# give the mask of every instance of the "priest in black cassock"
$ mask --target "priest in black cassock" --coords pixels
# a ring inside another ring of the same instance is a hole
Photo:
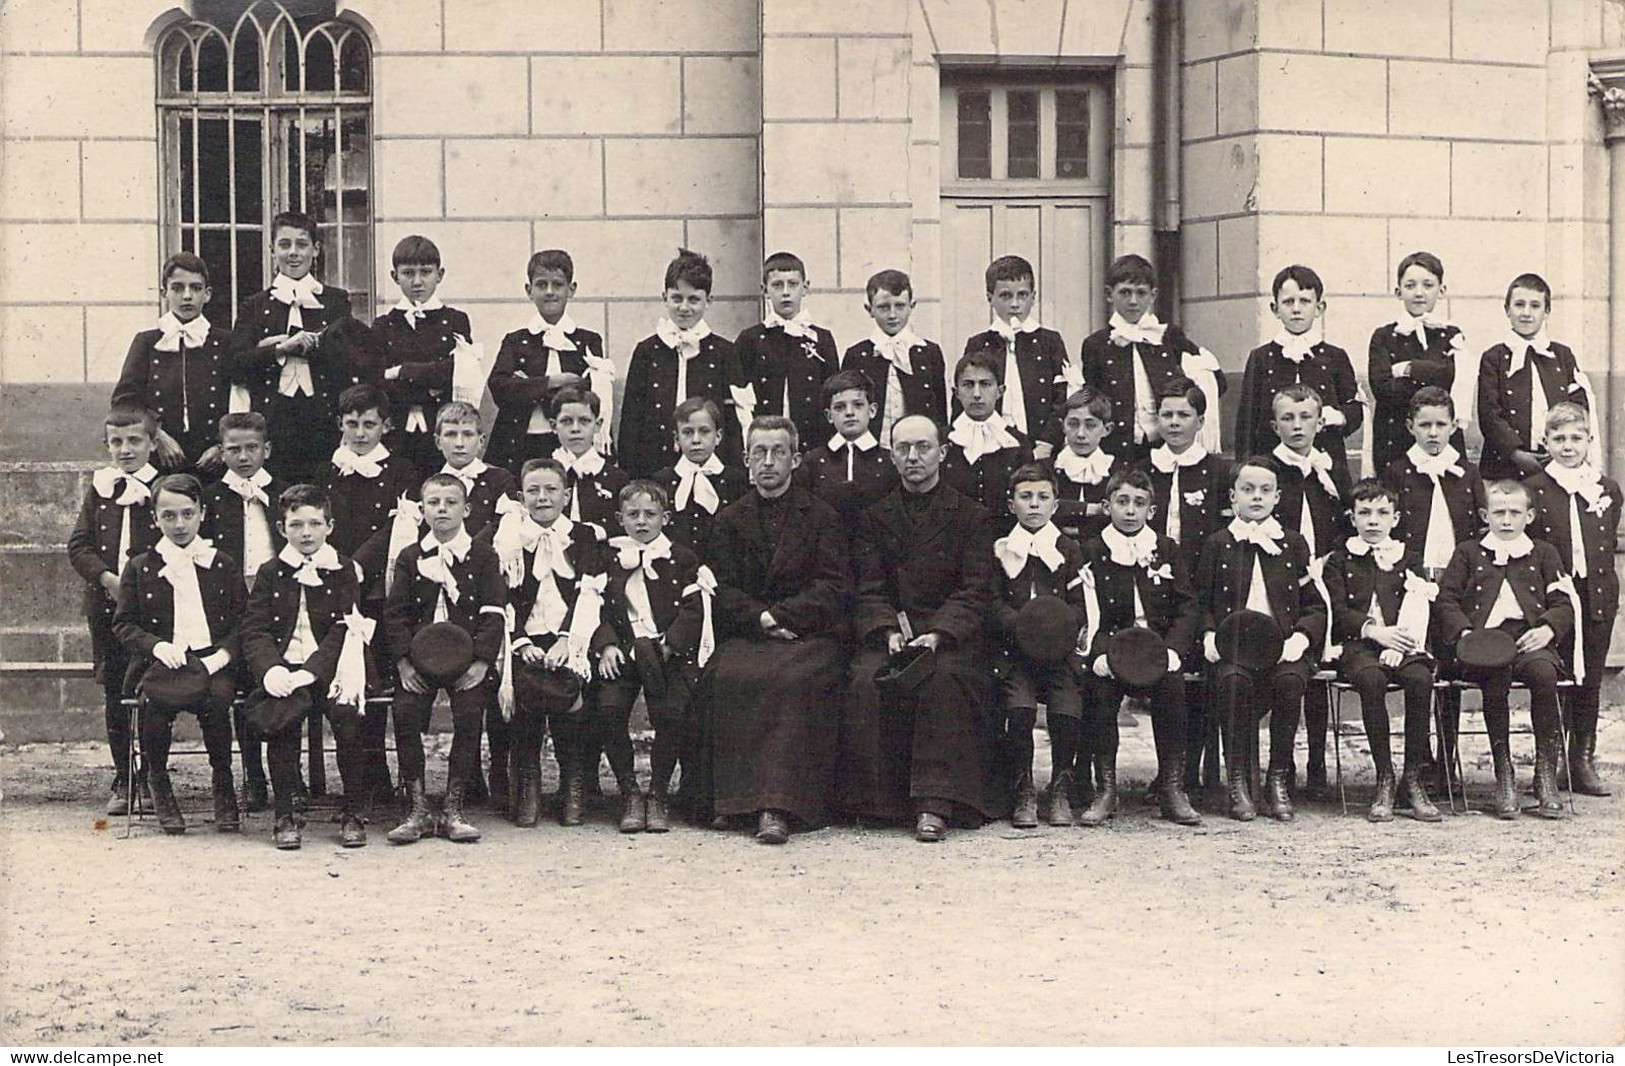
[[[752,814],[757,820],[756,840],[768,844],[786,843],[793,825],[814,826],[827,822],[834,791],[839,712],[845,689],[846,639],[853,600],[845,529],[835,510],[791,478],[801,459],[795,423],[783,416],[760,416],[751,423],[746,458],[755,488],[719,513],[711,534],[711,564],[717,581],[714,608],[718,645],[702,683],[714,811],[719,819]]]
[[[894,425],[892,454],[903,484],[861,515],[856,552],[858,559],[857,655],[853,664],[853,685],[841,731],[841,801],[854,816],[890,820],[914,817],[917,840],[941,841],[950,821],[977,824],[994,814],[984,793],[992,741],[988,715],[993,694],[986,626],[994,595],[991,523],[983,508],[939,480],[944,444],[941,428],[924,416],[909,416]],[[934,648],[931,673],[909,693],[885,698],[873,683],[877,669],[906,643]]]

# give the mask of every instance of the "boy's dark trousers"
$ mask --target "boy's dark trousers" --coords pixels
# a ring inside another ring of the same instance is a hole
[[[1071,660],[1054,666],[1038,666],[1012,652],[1008,672],[1001,682],[1001,712],[991,731],[997,740],[988,800],[1002,811],[1033,790],[1032,771],[1037,704],[1044,703],[1052,742],[1052,784],[1075,766],[1083,700]]]
[[[1416,787],[1416,780],[1427,757],[1434,672],[1426,658],[1408,656],[1396,667],[1383,666],[1368,649],[1363,653],[1354,665],[1344,663],[1343,676],[1360,697],[1363,723],[1379,783],[1394,776],[1391,746],[1391,734],[1386,699],[1389,683],[1397,683],[1404,692],[1404,775],[1408,790]]]
[[[1293,771],[1293,752],[1301,706],[1311,673],[1310,664],[1304,660],[1280,663],[1257,673],[1225,661],[1209,667],[1209,691],[1219,713],[1226,750],[1226,767],[1234,806],[1238,788],[1250,806],[1254,774],[1259,767],[1258,732],[1261,721],[1267,713],[1270,718],[1270,749],[1268,771],[1272,779],[1290,781]]]
[[[460,691],[447,687],[453,721],[453,741],[448,767],[448,783],[466,784],[479,770],[479,739],[485,707],[495,697],[495,679],[489,673],[487,678],[471,689]],[[427,729],[438,687],[421,694],[408,691],[398,683],[394,699],[394,726],[401,783],[424,782],[426,769],[423,736]]]
[[[1611,794],[1595,772],[1594,755],[1600,708],[1600,690],[1613,624],[1613,619],[1591,619],[1591,594],[1586,578],[1576,578],[1575,583],[1582,607],[1578,635],[1586,669],[1584,679],[1572,689],[1563,693],[1561,702],[1564,721],[1568,734],[1568,769],[1572,789],[1586,795],[1605,796]]]
[[[512,720],[504,723],[505,735],[511,742],[511,770],[515,793],[513,813],[517,825],[528,826],[536,824],[539,803],[541,756],[548,734],[553,738],[555,760],[559,773],[559,812],[562,819],[572,781],[580,782],[580,736],[584,727],[584,710],[575,699],[519,699],[516,694]],[[543,667],[517,662],[514,669],[522,671],[543,671]],[[496,752],[493,744],[493,768],[496,764]],[[493,716],[487,713],[488,725]]]
[[[389,727],[389,707],[380,705],[369,708],[358,724],[360,749],[363,761],[353,784],[363,801],[363,807],[386,807],[394,801],[394,793],[386,750]],[[399,656],[388,646],[383,618],[385,605],[382,599],[364,601],[358,605],[359,612],[376,623],[373,640],[368,649],[378,676],[387,679],[386,686],[401,691],[397,664]],[[351,785],[345,784],[346,796]]]
[[[1564,672],[1553,643],[1534,652],[1520,652],[1509,666],[1482,670],[1458,664],[1461,677],[1480,686],[1485,727],[1489,740],[1497,785],[1498,815],[1515,818],[1518,805],[1513,767],[1510,752],[1510,725],[1509,696],[1512,683],[1524,683],[1529,693],[1532,725],[1536,743],[1536,793],[1556,803],[1556,768],[1563,742],[1557,683]],[[1517,639],[1530,627],[1520,619],[1502,623],[1498,628]]]
[[[268,746],[266,742],[248,735],[245,725],[246,706],[239,702],[233,705],[231,720],[242,763],[245,794],[250,798],[249,809],[256,809],[256,792],[263,794],[267,784],[267,777],[264,754]],[[254,686],[248,679],[246,666],[240,662],[235,662],[226,668],[237,673],[237,682],[241,691],[250,692]]]
[[[371,707],[365,716],[353,705],[330,703],[313,688],[315,708],[326,716],[332,726],[338,767],[343,790],[342,812],[347,815],[358,815],[367,808],[366,782],[366,761],[362,738],[363,722],[370,717],[386,718],[383,707]],[[296,814],[296,795],[300,785],[300,750],[303,731],[302,723],[266,741],[276,819],[280,819]]]
[[[696,754],[698,730],[687,680],[678,676],[679,664],[670,661],[667,665],[667,690],[660,699],[646,699],[646,708],[655,734],[651,752],[651,792],[657,796],[667,796],[674,770],[681,764],[685,786],[691,775],[698,773]],[[610,753],[612,770],[616,761],[611,746],[627,735],[631,709],[643,685],[635,664],[628,657],[619,678],[602,680],[597,687],[598,720],[602,728],[612,734],[604,743],[604,750]]]
[[[1184,787],[1188,725],[1186,687],[1182,673],[1169,671],[1150,689],[1128,689],[1116,678],[1104,678],[1091,674],[1085,685],[1083,731],[1105,776],[1115,792],[1115,769],[1120,740],[1118,714],[1124,695],[1147,695],[1152,719],[1153,738],[1157,761],[1157,779],[1165,786]]]
[[[232,721],[230,711],[236,692],[232,669],[226,668],[211,676],[209,694],[203,702],[185,711],[197,717],[217,790],[232,778]],[[183,711],[158,707],[143,698],[140,710],[139,721],[142,754],[155,792],[168,789],[168,760],[175,718]]]
[[[113,633],[112,622],[115,604],[100,589],[86,590],[87,624],[90,633],[95,675],[103,688],[105,728],[116,782],[127,781],[131,748],[130,715],[122,704],[125,679],[129,664],[129,652]],[[91,603],[91,592],[101,599],[99,603]]]

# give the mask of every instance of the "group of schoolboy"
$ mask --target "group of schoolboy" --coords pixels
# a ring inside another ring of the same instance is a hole
[[[1612,561],[1621,490],[1596,468],[1589,387],[1569,348],[1548,338],[1549,286],[1527,273],[1507,289],[1508,335],[1482,354],[1474,390],[1460,329],[1436,315],[1445,269],[1427,252],[1401,261],[1395,290],[1404,312],[1371,336],[1368,413],[1347,352],[1322,339],[1323,283],[1307,266],[1282,269],[1271,290],[1281,330],[1246,360],[1232,462],[1218,455],[1215,405],[1227,382],[1213,355],[1152,312],[1157,279],[1141,256],[1118,258],[1106,279],[1111,319],[1071,358],[1059,334],[1038,324],[1032,266],[1008,255],[986,269],[990,327],[969,338],[949,377],[941,349],[909,329],[915,294],[906,273],[878,272],[865,289],[874,331],[843,353],[802,307],[808,274],[797,256],[777,252],[763,266],[766,318],[729,343],[705,323],[713,276],[705,257],[683,249],[665,271],[663,317],[633,351],[612,436],[613,372],[598,335],[572,321],[573,262],[557,249],[532,255],[524,288],[537,310],[468,390],[471,324],[435,294],[445,270],[430,239],[406,237],[392,255],[401,302],[367,327],[351,317],[349,295],[313,276],[321,241],[309,218],[288,212],[273,223],[274,283],[244,301],[230,332],[207,322],[208,267],[184,252],[163,264],[164,316],[133,339],[104,427],[111,465],[95,472],[68,549],[84,591],[115,773],[109,812],[149,796],[164,831],[185,832],[166,763],[176,714],[197,716],[212,767],[215,828],[240,827],[232,738],[240,747],[247,810],[274,805],[276,846],[299,848],[308,794],[299,765],[300,727],[313,714],[331,721],[344,793],[340,843],[363,846],[368,815],[399,797],[406,811],[388,840],[479,839],[467,808],[481,799],[528,827],[541,816],[540,763],[549,736],[559,768],[558,821],[580,825],[604,755],[622,796],[622,831],[666,831],[674,802],[721,827],[748,815],[764,843],[834,817],[910,821],[924,842],[993,817],[1038,826],[1032,731],[1043,703],[1054,757],[1044,810],[1050,825],[1103,825],[1118,812],[1118,711],[1125,695],[1149,708],[1159,767],[1152,794],[1171,822],[1200,824],[1188,797],[1209,734],[1222,738],[1230,817],[1291,819],[1299,707],[1309,722],[1308,791],[1325,789],[1326,695],[1312,675],[1328,667],[1358,693],[1377,777],[1369,818],[1440,820],[1428,790],[1449,780],[1458,703],[1445,696],[1441,760],[1430,766],[1430,708],[1437,677],[1461,677],[1481,685],[1501,817],[1519,811],[1507,733],[1509,685],[1528,686],[1536,738],[1535,813],[1556,819],[1562,733],[1573,791],[1607,795],[1592,766],[1602,665],[1619,599]],[[423,739],[438,692],[448,693],[453,731],[444,806],[428,805]],[[655,730],[648,787],[637,780],[627,721],[641,692]],[[1370,417],[1378,476],[1351,483],[1345,440]],[[1481,630],[1501,630],[1513,650],[1488,664],[1454,654]],[[1403,773],[1395,776],[1385,697],[1391,685],[1404,692]],[[133,773],[126,695],[138,695],[142,773]],[[1467,461],[1461,427],[1476,416],[1485,444],[1480,468]],[[1259,790],[1258,731],[1267,714],[1271,748]],[[487,386],[496,411],[488,433],[477,402]],[[399,784],[384,756],[391,714]]]

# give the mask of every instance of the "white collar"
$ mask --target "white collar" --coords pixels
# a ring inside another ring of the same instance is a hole
[[[1109,319],[1108,324],[1112,338],[1131,344],[1145,344],[1158,345],[1163,342],[1167,326],[1159,321],[1154,313],[1147,311],[1135,322],[1129,322],[1118,313],[1114,311]]]
[[[802,308],[791,319],[786,319],[770,308],[762,320],[767,329],[782,329],[786,334],[806,339],[816,339],[815,326],[806,308]]]
[[[211,326],[206,317],[200,314],[184,324],[173,313],[167,312],[158,319],[157,327],[163,334],[154,345],[154,350],[165,351],[179,351],[183,340],[188,347],[199,348],[206,344]]]
[[[364,455],[359,455],[342,442],[335,450],[331,459],[332,463],[343,474],[355,474],[369,479],[378,477],[382,471],[382,463],[390,457],[390,453],[385,445],[380,443]]]
[[[1056,455],[1054,461],[1055,470],[1064,474],[1074,483],[1094,485],[1098,484],[1108,476],[1114,461],[1114,456],[1097,447],[1095,451],[1086,456],[1077,455],[1069,446],[1064,446]]]
[[[1460,456],[1458,451],[1448,442],[1436,457],[1425,452],[1419,444],[1414,444],[1406,451],[1406,456],[1420,473],[1433,478],[1439,478],[1446,474],[1461,476],[1465,474],[1464,468],[1459,465]]]
[[[303,555],[292,543],[286,543],[278,554],[278,559],[287,566],[298,569],[309,565],[321,570],[337,570],[343,568],[336,550],[331,544],[325,544],[310,556]]]
[[[1149,456],[1155,469],[1162,473],[1172,473],[1175,469],[1197,465],[1209,455],[1208,450],[1199,442],[1193,442],[1184,452],[1175,453],[1165,444],[1153,449]]]
[[[714,476],[723,473],[725,466],[714,451],[704,464],[695,464],[685,455],[679,455],[673,469],[681,478],[697,474],[701,474]]]
[[[1232,519],[1227,528],[1233,538],[1240,542],[1251,542],[1270,555],[1277,555],[1281,553],[1280,543],[1284,538],[1284,531],[1277,519],[1272,515],[1256,523],[1237,517]]]
[[[1374,545],[1367,543],[1357,534],[1345,540],[1345,548],[1350,555],[1358,557],[1371,556],[1382,571],[1390,571],[1393,567],[1404,555],[1405,545],[1402,541],[1395,540],[1390,536],[1381,543]]]
[[[996,315],[992,316],[989,327],[989,331],[996,333],[1007,341],[1013,341],[1016,335],[1022,333],[1036,333],[1041,327],[1037,313],[1030,313],[1025,319],[1005,321]]]
[[[1273,340],[1280,348],[1284,357],[1295,363],[1301,363],[1313,354],[1313,349],[1322,341],[1322,329],[1317,321],[1301,334],[1293,334],[1283,325],[1274,336]]]
[[[1107,545],[1113,562],[1121,566],[1141,565],[1149,567],[1156,554],[1157,538],[1155,531],[1148,525],[1143,527],[1133,536],[1126,535],[1109,524],[1101,533],[1102,541]]]
[[[575,351],[577,347],[570,337],[579,328],[567,311],[561,315],[558,323],[549,323],[538,313],[534,314],[525,327],[530,334],[542,336],[545,346],[556,351]]]
[[[712,333],[711,327],[703,319],[687,330],[680,329],[668,318],[662,317],[657,320],[656,335],[661,342],[686,358],[691,358],[698,354],[701,342]]]
[[[490,468],[481,458],[477,457],[461,468],[453,468],[448,461],[439,472],[456,477],[470,487]]]
[[[1427,312],[1420,316],[1413,316],[1407,312],[1397,317],[1393,324],[1396,333],[1403,335],[1408,334],[1414,336],[1426,347],[1426,329],[1442,330],[1449,328],[1452,324],[1448,319],[1433,312]]]
[[[270,295],[280,302],[292,305],[296,300],[300,307],[310,309],[318,308],[322,305],[317,298],[324,290],[322,283],[309,273],[298,279],[292,279],[279,273],[274,277],[270,290]]]
[[[574,473],[579,476],[592,476],[601,473],[605,467],[605,461],[602,455],[594,448],[577,457],[561,444],[552,454],[552,458],[563,466],[567,472]]]
[[[656,560],[672,558],[672,544],[666,534],[662,533],[645,545],[629,535],[619,535],[610,539],[608,543],[617,553],[617,563],[623,571],[641,567],[646,578],[657,578],[654,566]]]
[[[1503,342],[1507,345],[1511,353],[1508,374],[1516,374],[1521,370],[1526,360],[1528,351],[1532,349],[1537,355],[1551,359],[1555,354],[1552,349],[1550,339],[1543,327],[1534,337],[1525,338],[1509,328],[1506,338]]]
[[[1332,475],[1332,460],[1325,451],[1312,447],[1308,455],[1301,455],[1283,443],[1279,443],[1271,454],[1282,463],[1297,470],[1305,477],[1314,474],[1328,494],[1334,498],[1339,498],[1339,493]]]
[[[103,499],[113,498],[121,479],[126,479],[126,487],[118,502],[123,506],[135,502],[144,502],[150,498],[150,484],[158,475],[157,469],[148,462],[129,475],[114,466],[97,468],[92,475],[93,487]]]
[[[269,472],[263,467],[255,471],[252,476],[245,478],[233,471],[228,469],[221,480],[229,484],[245,484],[262,489],[269,485],[273,479]]]
[[[866,453],[878,447],[878,441],[871,432],[866,430],[861,436],[850,443],[859,451]],[[829,440],[828,447],[831,453],[838,454],[847,446],[848,442],[841,434],[837,433]]]
[[[1580,495],[1589,503],[1593,503],[1602,496],[1601,474],[1588,462],[1574,468],[1564,467],[1554,460],[1545,467],[1546,472],[1558,486],[1571,495]]]
[[[1497,538],[1493,532],[1488,532],[1480,540],[1480,545],[1493,554],[1495,565],[1505,566],[1509,559],[1517,559],[1530,555],[1533,549],[1533,542],[1525,532],[1509,541]]]
[[[962,412],[955,418],[948,436],[950,441],[958,445],[964,450],[967,461],[973,464],[983,455],[1007,448],[1019,448],[1019,441],[1009,432],[1004,416],[996,411],[988,419],[980,422],[971,419],[968,413]]]
[[[172,566],[187,562],[206,569],[212,567],[217,553],[211,541],[200,536],[196,536],[185,546],[177,545],[166,536],[159,539],[154,549],[166,563]]]
[[[415,303],[403,295],[393,309],[404,313],[410,321],[417,317],[421,317],[426,313],[443,309],[444,305],[437,293],[421,304]]]
[[[456,561],[461,562],[466,558],[472,546],[473,541],[466,528],[462,528],[450,541],[442,543],[432,530],[420,541],[419,546],[424,555],[437,555],[442,552],[450,553]]]
[[[878,324],[872,328],[868,338],[876,350],[884,354],[893,351],[901,351],[905,356],[910,349],[924,344],[923,340],[912,331],[911,327],[906,325],[895,335],[887,335]]]
[[[1029,557],[1036,556],[1053,573],[1066,561],[1058,546],[1060,531],[1051,523],[1047,523],[1037,531],[1028,531],[1018,522],[1009,534],[995,542],[995,553],[1009,578],[1013,579],[1019,575],[1025,567]]]

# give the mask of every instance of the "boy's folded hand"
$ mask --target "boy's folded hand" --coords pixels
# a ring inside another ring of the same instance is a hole
[[[1549,645],[1555,637],[1555,633],[1549,626],[1543,625],[1528,630],[1519,636],[1516,642],[1518,652],[1531,652],[1543,649]]]
[[[186,651],[173,643],[165,641],[156,645],[153,651],[154,658],[170,669],[182,669],[186,664]]]

